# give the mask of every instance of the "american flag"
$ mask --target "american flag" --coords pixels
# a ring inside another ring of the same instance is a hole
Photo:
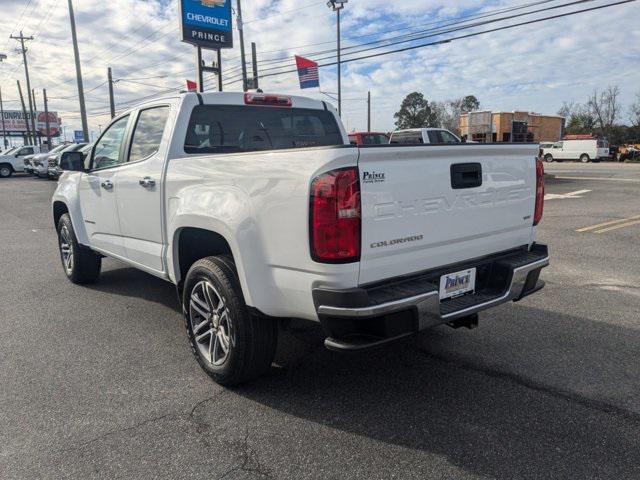
[[[319,77],[318,64],[311,60],[299,56],[295,56],[299,79],[301,89],[320,87]]]

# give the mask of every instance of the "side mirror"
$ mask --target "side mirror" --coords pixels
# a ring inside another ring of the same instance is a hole
[[[65,171],[72,171],[81,172],[85,170],[84,163],[84,158],[82,152],[66,152],[62,154],[59,162],[60,168]]]

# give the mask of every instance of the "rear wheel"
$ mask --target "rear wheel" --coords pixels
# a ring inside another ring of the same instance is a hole
[[[205,372],[220,384],[230,386],[251,380],[267,372],[274,358],[277,344],[277,324],[275,320],[249,311],[243,297],[235,266],[229,257],[210,257],[200,260],[193,265],[186,276],[183,298],[183,307],[188,337],[196,359]]]
[[[60,254],[62,265],[66,275],[73,283],[80,284],[85,284],[94,282],[99,276],[101,268],[101,257],[85,247],[80,245],[77,240],[69,214],[64,214],[60,219],[58,225],[58,233]]]
[[[0,164],[0,178],[8,178],[12,176],[13,170],[11,166],[6,164],[2,164],[1,166]]]
[[[549,163],[554,162],[554,159],[552,155],[550,154],[548,154],[544,156],[544,160]]]
[[[580,157],[580,162],[584,163],[588,163],[590,162],[590,158],[588,154],[582,154]]]

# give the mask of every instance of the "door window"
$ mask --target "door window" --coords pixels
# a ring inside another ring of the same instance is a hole
[[[428,131],[429,142],[432,144],[436,144],[443,143],[438,131]]]
[[[92,169],[101,169],[113,167],[124,163],[124,157],[122,154],[122,146],[124,139],[127,125],[129,120],[129,115],[118,120],[109,127],[95,146],[92,161]]]
[[[452,134],[450,132],[443,130],[444,131],[440,131],[440,132],[442,143],[449,144],[456,143],[460,143],[460,140]]]
[[[34,148],[32,147],[24,147],[19,151],[17,156],[22,156],[33,155],[34,153]]]
[[[158,152],[169,113],[169,107],[156,107],[141,111],[134,131],[129,160],[131,162],[143,160],[153,155]]]

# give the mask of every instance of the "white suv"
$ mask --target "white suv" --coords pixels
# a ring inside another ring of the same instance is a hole
[[[391,144],[457,144],[462,143],[461,139],[448,130],[440,128],[417,128],[415,129],[410,129],[398,130],[392,133],[390,141]]]

